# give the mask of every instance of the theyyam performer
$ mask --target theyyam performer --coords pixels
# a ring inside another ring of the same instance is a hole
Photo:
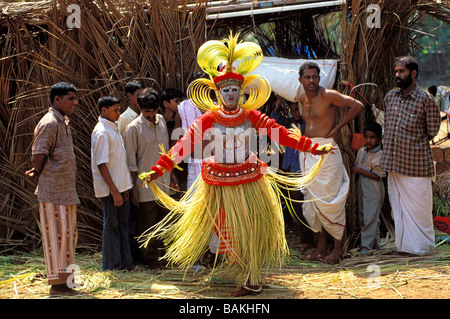
[[[247,75],[261,63],[263,56],[260,46],[251,42],[238,42],[239,34],[231,35],[222,41],[212,40],[205,43],[198,50],[197,63],[212,79],[198,79],[192,82],[188,89],[188,96],[195,105],[206,112],[194,122],[184,136],[166,153],[162,149],[162,155],[150,171],[140,174],[144,186],[151,188],[158,200],[170,210],[170,214],[162,221],[142,235],[143,243],[156,236],[162,238],[166,245],[165,260],[187,270],[207,252],[212,238],[218,240],[217,253],[226,256],[221,263],[215,263],[212,271],[233,275],[238,285],[232,296],[240,296],[261,291],[261,268],[272,266],[281,266],[289,253],[285,237],[280,187],[291,189],[302,189],[312,181],[320,168],[322,161],[304,174],[282,174],[259,159],[252,145],[256,134],[266,135],[274,141],[301,151],[324,156],[335,148],[331,146],[314,144],[298,130],[288,130],[257,110],[266,102],[271,92],[270,84],[264,77],[257,75]],[[210,143],[204,148],[201,174],[178,202],[160,190],[154,180],[172,169],[194,150],[194,146],[205,141]],[[216,92],[217,104],[211,97],[211,91]]]

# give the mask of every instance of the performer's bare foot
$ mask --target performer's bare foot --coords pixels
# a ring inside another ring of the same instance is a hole
[[[262,290],[262,286],[256,285],[245,285],[238,287],[232,294],[233,297],[240,297],[245,296],[251,294],[257,294],[261,292]]]
[[[242,287],[238,287],[232,294],[233,297],[240,297],[245,296],[249,294],[250,294],[250,292]]]

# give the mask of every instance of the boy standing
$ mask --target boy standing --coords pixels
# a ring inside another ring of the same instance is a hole
[[[50,294],[72,295],[76,294],[67,280],[73,272],[69,267],[75,263],[75,251],[77,240],[76,214],[79,201],[76,189],[76,162],[68,116],[72,114],[78,104],[77,90],[72,84],[61,82],[52,86],[50,94],[51,106],[46,114],[39,122],[34,131],[34,140],[32,148],[32,169],[25,172],[25,176],[31,177],[40,176],[35,194],[38,196],[42,238],[48,282],[51,286]]]
[[[139,81],[133,80],[126,84],[125,91],[128,102],[128,107],[120,116],[117,122],[119,132],[122,138],[127,127],[133,120],[139,116],[140,112],[137,102],[137,95],[144,87]],[[129,237],[130,247],[134,265],[138,265],[142,262],[139,257],[139,249],[138,244],[135,238],[139,235],[138,233],[137,208],[128,200],[126,209],[127,215],[126,219],[127,221],[127,228]]]
[[[161,93],[161,99],[162,113],[168,129],[169,138],[171,138],[171,135],[175,127],[175,119],[178,112],[178,106],[181,102],[183,97],[183,93],[175,88],[168,88]]]
[[[167,210],[156,202],[154,195],[150,188],[145,188],[140,186],[139,173],[156,163],[160,155],[160,145],[162,144],[165,150],[169,150],[169,137],[165,120],[162,115],[158,114],[158,110],[160,105],[160,97],[158,92],[151,88],[146,88],[138,94],[138,103],[141,113],[139,117],[129,124],[125,132],[124,137],[127,158],[128,168],[131,173],[133,185],[131,196],[132,203],[138,208],[138,225],[139,233],[141,234],[161,220],[166,215]],[[153,270],[159,268],[158,259],[161,255],[162,243],[158,240],[154,240],[146,247],[141,249],[141,256],[143,263]],[[168,186],[170,182],[169,175],[164,175],[161,187],[166,193],[170,194]]]
[[[137,96],[139,92],[144,88],[141,83],[137,81],[131,81],[126,84],[125,88],[125,92],[129,103],[128,107],[120,116],[117,122],[119,132],[123,138],[123,136],[126,128],[128,124],[132,122],[135,118],[139,116],[140,112],[139,108],[137,104]]]
[[[103,266],[103,270],[125,270],[132,269],[133,265],[128,238],[128,233],[126,229],[125,210],[125,203],[129,197],[128,191],[132,188],[132,182],[127,166],[125,149],[121,135],[119,133],[116,122],[120,114],[120,102],[116,97],[106,96],[99,99],[97,104],[100,114],[99,120],[92,133],[91,162],[94,184],[95,196],[101,199],[103,212],[103,246],[102,250]]]
[[[385,172],[380,168],[382,157],[381,141],[382,137],[382,128],[380,124],[374,122],[366,125],[364,129],[364,136],[365,146],[358,151],[356,159],[356,164],[352,169],[352,173],[359,176],[358,187],[359,218],[361,231],[361,254],[365,255],[372,250],[380,247],[379,224],[379,219],[384,200],[385,190],[382,178],[386,176]]]
[[[178,136],[171,137],[176,125],[176,120],[178,113],[178,106],[181,102],[183,97],[183,93],[177,89],[173,88],[169,88],[164,90],[161,94],[161,110],[164,120],[165,120],[169,138],[169,143],[171,147],[178,140]],[[173,184],[173,189],[180,190],[179,181],[183,176],[179,172],[175,173],[175,171],[171,176],[171,180]]]

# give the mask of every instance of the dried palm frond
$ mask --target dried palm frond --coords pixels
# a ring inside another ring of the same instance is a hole
[[[103,94],[116,94],[126,108],[125,83],[132,79],[139,79],[147,86],[153,86],[160,90],[171,86],[185,91],[190,74],[197,69],[196,54],[199,47],[209,38],[222,38],[221,32],[228,34],[231,25],[245,37],[259,42],[265,55],[273,54],[278,56],[298,58],[298,51],[307,58],[314,43],[315,58],[335,58],[338,50],[341,56],[340,83],[371,83],[376,84],[359,87],[354,96],[360,99],[362,95],[379,110],[383,109],[382,96],[391,86],[393,58],[397,55],[408,53],[415,40],[411,37],[411,27],[428,14],[449,24],[450,18],[450,1],[410,0],[407,5],[399,1],[349,1],[343,6],[342,19],[336,27],[343,38],[338,47],[333,47],[326,35],[326,30],[317,21],[321,11],[302,11],[272,16],[269,20],[264,16],[235,19],[223,24],[214,22],[214,27],[206,29],[206,0],[124,0],[89,1],[85,0],[45,0],[32,2],[0,2],[0,164],[0,251],[20,246],[34,249],[39,243],[37,222],[37,201],[33,193],[37,182],[26,180],[23,173],[29,166],[34,127],[49,107],[48,92],[52,84],[59,81],[73,82],[79,90],[80,104],[71,120],[78,170],[78,191],[81,201],[79,208],[79,247],[96,248],[100,243],[102,217],[99,202],[93,196],[90,162],[90,133],[97,120],[96,100]],[[381,28],[368,28],[366,23],[367,15],[365,10],[370,3],[380,5],[382,22]],[[81,28],[67,28],[66,19],[71,14],[65,11],[70,4],[78,5],[81,12]],[[352,132],[361,130],[365,118],[359,118],[355,127],[343,128],[340,146],[348,145]],[[349,167],[353,156],[352,151],[343,147],[344,163]],[[355,196],[353,192],[349,197],[350,209],[355,208]],[[350,87],[338,87],[341,92],[350,92]],[[349,232],[354,228],[353,213],[351,217]]]
[[[446,201],[450,202],[450,172],[445,172],[445,173],[438,175],[434,184],[433,182],[433,194],[443,200]]]
[[[352,132],[362,132],[365,123],[369,121],[376,121],[379,111],[384,111],[383,96],[394,86],[394,58],[403,55],[413,55],[414,48],[413,27],[419,25],[425,14],[431,15],[440,19],[444,22],[450,20],[449,0],[439,2],[426,0],[411,0],[406,3],[402,1],[353,0],[347,2],[343,7],[341,25],[341,40],[340,44],[341,64],[338,90],[354,97],[362,102],[366,107],[351,126],[341,129],[342,136],[339,145],[343,151],[344,162],[348,171],[354,162],[354,153],[350,149]],[[347,231],[349,236],[347,247],[352,247],[357,240],[358,229],[357,212],[357,194],[355,184],[352,176],[350,193],[348,197],[347,220]],[[378,28],[366,22],[373,11],[367,10],[370,5],[378,5],[381,21]],[[363,85],[353,90],[357,85]],[[340,117],[344,115],[342,111]]]
[[[40,243],[38,224],[38,205],[34,192],[37,180],[27,180],[23,173],[30,168],[31,148],[34,128],[49,106],[49,89],[55,82],[64,81],[73,83],[79,90],[79,105],[71,120],[75,152],[77,160],[77,189],[81,202],[78,208],[78,247],[82,249],[99,249],[101,245],[102,216],[100,202],[94,196],[90,163],[90,135],[98,119],[96,102],[101,95],[114,94],[122,101],[122,109],[126,108],[125,84],[132,79],[140,80],[146,86],[153,86],[159,91],[172,86],[184,92],[189,77],[197,67],[195,59],[198,47],[204,42],[205,1],[199,0],[196,6],[189,10],[183,8],[192,1],[185,0],[147,1],[127,1],[47,0],[27,3],[0,3],[0,24],[2,32],[0,36],[0,157],[0,252],[18,247],[28,250],[35,249]],[[69,15],[66,11],[69,4],[79,5],[81,15],[80,28],[69,29],[65,21]]]

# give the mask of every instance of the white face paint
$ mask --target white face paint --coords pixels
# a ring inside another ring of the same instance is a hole
[[[228,85],[228,86],[221,87],[219,91],[221,99],[224,105],[228,107],[232,107],[237,105],[240,94],[240,87],[236,85]]]

